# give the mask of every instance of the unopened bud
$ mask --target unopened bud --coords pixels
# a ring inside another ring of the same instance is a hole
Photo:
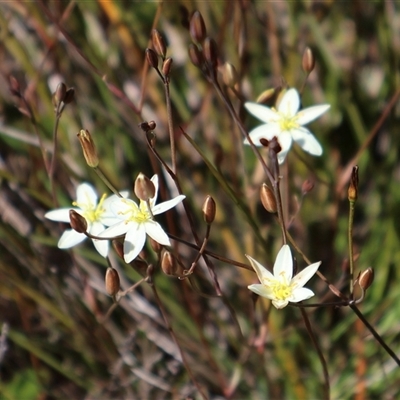
[[[370,267],[365,270],[366,271],[361,272],[361,273],[358,279],[358,283],[362,290],[363,288],[364,292],[366,290],[370,287],[374,279],[374,270]]]
[[[95,168],[98,166],[99,162],[95,145],[91,135],[88,130],[81,129],[77,136],[81,144],[84,156],[87,163],[90,167]]]
[[[167,77],[169,76],[172,65],[173,59],[169,57],[163,63],[162,68],[162,72],[165,77]]]
[[[167,50],[164,39],[163,38],[159,31],[153,28],[152,33],[152,41],[153,47],[156,53],[164,59],[165,59],[166,55],[166,50]]]
[[[276,213],[277,211],[277,205],[275,196],[271,189],[264,183],[263,183],[260,189],[260,196],[261,202],[264,207],[268,212],[272,213]]]
[[[148,132],[153,131],[156,127],[156,123],[154,121],[151,121],[147,122],[143,122],[138,125],[143,131],[147,133]]]
[[[198,43],[202,43],[204,40],[207,34],[205,24],[202,16],[200,12],[196,10],[193,14],[190,20],[190,34],[193,40]]]
[[[358,196],[358,166],[354,166],[352,170],[352,171],[349,188],[348,191],[348,199],[351,203],[352,202],[356,201]]]
[[[238,81],[239,77],[237,72],[234,66],[230,63],[226,62],[223,67],[222,76],[224,84],[228,87],[233,88],[235,88],[234,87]]]
[[[72,87],[67,90],[63,100],[64,103],[67,104],[71,103],[74,99],[75,95],[75,89]]]
[[[70,224],[72,228],[73,229],[77,232],[79,233],[83,233],[87,232],[87,222],[85,218],[77,212],[76,211],[71,209],[69,212]]]
[[[155,196],[155,186],[153,182],[146,176],[142,173],[139,173],[139,174],[135,181],[134,188],[134,192],[135,194],[140,200],[147,201]]]
[[[314,187],[314,182],[312,180],[308,179],[307,179],[303,182],[302,187],[302,194],[303,196],[311,191]]]
[[[275,96],[276,96],[277,89],[273,88],[269,88],[261,93],[256,100],[257,103],[266,103],[270,100]]]
[[[18,97],[22,97],[21,95],[21,91],[19,82],[18,81],[14,76],[10,76],[9,79],[9,84],[10,92],[14,95]]]
[[[174,257],[169,251],[165,250],[162,255],[161,262],[161,268],[166,275],[170,276],[177,275],[179,269],[177,263],[177,262]]]
[[[218,50],[217,45],[214,39],[209,37],[206,37],[204,41],[203,52],[204,57],[205,59],[213,69],[215,69],[217,65],[218,59]]]
[[[109,267],[106,272],[105,279],[105,287],[107,294],[113,297],[119,292],[120,288],[120,281],[118,272],[113,268]]]
[[[56,106],[60,104],[62,102],[64,102],[65,94],[66,96],[67,89],[65,84],[61,82],[61,83],[58,84],[56,90],[54,94],[54,102]]]
[[[204,57],[202,53],[196,45],[192,43],[192,44],[189,45],[189,50],[188,48],[189,53],[189,57],[191,61],[196,67],[201,68],[203,67],[204,63]]]
[[[158,57],[155,51],[149,48],[147,48],[145,52],[147,61],[152,68],[157,69],[158,69]]]
[[[153,239],[154,238],[149,237],[150,241],[150,244],[152,248],[156,253],[160,253],[163,248],[163,247],[160,243]]]
[[[208,195],[205,200],[202,209],[204,219],[207,224],[211,224],[214,221],[216,212],[216,205],[214,199],[209,195]]]
[[[113,241],[112,239],[112,245],[115,251],[119,257],[123,260],[124,260],[123,242],[122,241],[118,239],[114,239]]]
[[[302,67],[304,71],[305,71],[307,75],[311,73],[313,70],[315,66],[315,58],[311,48],[307,47],[306,48],[303,53],[302,62]]]

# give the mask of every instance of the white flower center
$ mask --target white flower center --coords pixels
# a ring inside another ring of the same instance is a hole
[[[103,194],[97,205],[93,204],[89,198],[86,199],[86,203],[74,202],[73,201],[73,206],[78,207],[82,210],[82,214],[88,222],[92,223],[100,220],[101,216],[105,212],[105,208],[103,206],[104,199],[106,198],[106,194]]]

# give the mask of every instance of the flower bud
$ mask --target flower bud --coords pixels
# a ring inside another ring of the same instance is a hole
[[[234,87],[238,81],[239,77],[237,72],[234,66],[230,63],[226,62],[223,67],[222,76],[223,81],[226,86],[231,88],[235,88]]]
[[[198,43],[202,43],[204,40],[207,34],[205,24],[202,16],[200,12],[196,10],[193,14],[190,20],[190,24],[189,28],[190,30],[190,34],[193,40]]]
[[[11,94],[12,94],[18,97],[22,97],[20,85],[18,81],[15,77],[11,75],[9,78],[9,86]]]
[[[211,224],[214,221],[216,212],[216,205],[214,199],[209,195],[208,195],[205,200],[202,209],[204,219],[207,224]]]
[[[120,281],[118,272],[113,268],[109,267],[106,272],[105,279],[105,287],[107,294],[113,297],[119,292],[120,288]]]
[[[75,95],[75,89],[72,87],[67,90],[63,100],[64,103],[67,104],[71,103],[74,99]]]
[[[302,62],[302,67],[305,72],[307,75],[311,73],[313,70],[315,66],[315,58],[313,53],[310,47],[306,47],[306,48],[303,53]]]
[[[269,88],[261,93],[256,100],[257,103],[266,103],[273,98],[277,94],[277,90],[274,88]]]
[[[85,130],[81,129],[77,136],[81,144],[84,156],[87,163],[90,167],[95,168],[98,166],[99,162],[95,145],[91,135],[88,130]]]
[[[162,72],[165,77],[168,77],[170,73],[171,68],[173,60],[173,59],[169,57],[163,63],[162,68]]]
[[[175,257],[169,251],[165,250],[162,255],[161,262],[161,268],[166,275],[171,276],[177,275],[177,274],[179,270]]]
[[[277,211],[277,205],[274,193],[272,191],[265,183],[263,183],[260,189],[260,196],[261,202],[264,207],[268,212],[272,213],[276,213]]]
[[[63,103],[67,90],[66,85],[62,82],[58,84],[56,90],[54,94],[54,102],[57,107],[62,101]]]
[[[147,61],[152,68],[157,69],[158,69],[158,57],[155,51],[149,48],[147,48],[145,52]]]
[[[215,69],[217,65],[218,61],[218,49],[215,40],[209,37],[206,37],[204,41],[203,50],[203,54],[205,59],[213,69]]]
[[[146,122],[148,121],[144,122],[143,122],[138,125],[143,131],[147,133],[148,132],[153,131],[156,127],[156,123],[153,121]]]
[[[189,57],[191,61],[196,67],[201,68],[203,67],[204,63],[204,57],[202,53],[196,45],[192,43],[192,44],[189,45],[189,50],[188,48],[189,53]]]
[[[371,285],[374,279],[374,270],[370,267],[362,272],[361,272],[361,273],[358,279],[358,283],[362,290],[367,290]]]
[[[303,196],[311,191],[314,187],[314,182],[312,180],[308,179],[307,179],[303,182],[302,187],[302,194]]]
[[[123,260],[124,260],[123,242],[122,241],[118,239],[114,239],[113,241],[112,239],[112,245],[115,251],[119,257]]]
[[[167,50],[164,39],[163,38],[159,31],[155,29],[153,29],[151,35],[153,47],[156,53],[164,59],[165,59],[166,55],[166,50]]]
[[[155,196],[155,186],[153,182],[146,176],[142,173],[139,173],[139,174],[135,181],[134,188],[134,192],[135,194],[140,200],[147,201]]]
[[[151,248],[157,253],[160,253],[163,248],[163,247],[160,243],[153,239],[154,238],[149,237],[150,241]]]
[[[349,188],[348,191],[348,199],[351,203],[352,202],[356,201],[358,196],[358,166],[354,166],[352,171]]]
[[[76,232],[81,233],[86,233],[87,231],[87,222],[85,218],[77,212],[75,210],[71,209],[69,212],[70,224],[73,230],[74,229]]]

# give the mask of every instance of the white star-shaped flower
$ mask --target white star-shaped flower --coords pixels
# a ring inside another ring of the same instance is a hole
[[[170,246],[170,242],[168,236],[162,228],[161,225],[154,220],[154,216],[162,213],[172,208],[182,201],[186,197],[183,195],[179,195],[175,198],[156,205],[158,190],[158,176],[154,175],[151,179],[155,187],[155,195],[147,202],[140,200],[139,206],[132,199],[117,199],[110,205],[119,222],[111,226],[98,236],[110,238],[125,235],[124,245],[123,249],[125,262],[128,263],[135,259],[143,248],[147,235],[162,245]]]
[[[56,209],[46,213],[45,217],[54,221],[65,222],[70,223],[69,211],[72,209],[84,217],[87,223],[87,232],[93,235],[97,236],[100,232],[104,231],[106,227],[115,223],[116,219],[110,208],[110,204],[119,196],[113,195],[107,198],[105,194],[101,197],[100,202],[94,187],[87,183],[82,183],[77,187],[76,196],[77,200],[72,203],[73,207]],[[59,248],[64,249],[72,247],[82,242],[87,236],[72,229],[68,229],[61,236],[58,243]],[[93,239],[93,243],[96,249],[103,257],[107,257],[109,249],[109,240],[99,240]],[[127,196],[128,192],[123,192],[122,195]]]
[[[310,131],[303,126],[317,118],[327,111],[331,107],[328,104],[313,106],[299,111],[300,103],[300,98],[296,89],[292,88],[285,92],[277,108],[277,109],[250,102],[245,103],[245,106],[250,113],[260,120],[265,123],[252,130],[249,134],[254,144],[261,147],[260,139],[264,138],[270,141],[275,135],[282,149],[278,154],[278,160],[281,165],[284,161],[286,156],[291,147],[293,140],[305,151],[315,156],[320,156],[323,151],[321,145]],[[243,143],[250,144],[246,138]]]
[[[277,256],[273,269],[273,275],[256,260],[246,254],[246,256],[249,260],[258,277],[260,284],[253,284],[247,287],[255,293],[261,296],[272,300],[272,304],[278,309],[286,307],[289,302],[296,303],[308,299],[314,295],[313,291],[303,287],[311,278],[316,272],[320,266],[321,262],[314,263],[310,265],[293,277],[293,261],[291,251],[289,245],[283,245]]]

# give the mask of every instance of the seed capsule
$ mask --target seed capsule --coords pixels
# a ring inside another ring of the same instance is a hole
[[[190,34],[193,40],[198,43],[202,43],[205,38],[207,33],[205,25],[204,20],[200,12],[196,10],[193,14],[190,20],[190,24],[189,28],[190,30]]]
[[[83,233],[87,232],[87,222],[85,218],[77,212],[74,210],[69,210],[70,226],[71,224],[72,229],[79,233]]]
[[[260,196],[261,202],[266,210],[271,213],[276,213],[277,211],[277,205],[274,193],[272,191],[265,183],[263,183],[260,190]]]
[[[207,224],[211,224],[214,221],[216,212],[216,205],[214,199],[210,196],[208,195],[205,200],[202,209],[204,219]]]
[[[370,287],[373,282],[374,278],[374,270],[370,267],[361,273],[358,279],[359,286],[365,291],[366,290]]]

